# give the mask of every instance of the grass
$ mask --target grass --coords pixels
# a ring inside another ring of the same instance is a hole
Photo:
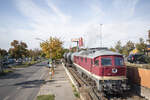
[[[39,96],[38,96],[36,100],[55,100],[55,95],[41,95]]]
[[[79,93],[76,89],[74,85],[72,85],[73,91],[75,97],[80,98],[80,94]]]
[[[40,62],[41,61],[32,61],[30,62],[26,62],[19,65],[15,65],[11,67],[13,68],[21,68],[28,67],[32,65]]]

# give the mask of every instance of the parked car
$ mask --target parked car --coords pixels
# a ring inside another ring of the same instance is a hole
[[[137,64],[143,63],[147,63],[147,56],[146,56],[142,54],[131,54],[127,57],[127,61],[131,63],[139,63]]]
[[[14,59],[8,59],[7,62],[8,64],[12,64],[16,62],[15,61]]]
[[[21,64],[23,62],[21,58],[17,59],[16,62],[17,64]]]

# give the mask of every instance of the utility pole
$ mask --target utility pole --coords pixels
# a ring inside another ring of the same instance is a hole
[[[102,47],[102,25],[104,24],[100,24],[100,47]]]

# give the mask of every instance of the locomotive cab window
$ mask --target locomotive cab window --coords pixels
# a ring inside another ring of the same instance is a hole
[[[112,64],[112,59],[108,57],[103,57],[105,58],[101,58],[101,65],[104,66],[111,66]]]
[[[123,58],[119,57],[115,57],[115,65],[118,66],[123,66],[124,64]]]
[[[94,63],[94,65],[99,66],[99,60],[95,60]]]

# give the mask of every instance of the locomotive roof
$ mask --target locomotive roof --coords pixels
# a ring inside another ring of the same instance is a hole
[[[121,56],[121,54],[119,53],[107,50],[100,50],[96,51],[82,51],[80,54],[80,52],[76,55],[79,56],[91,58],[94,58],[99,56],[108,55],[117,55]]]

